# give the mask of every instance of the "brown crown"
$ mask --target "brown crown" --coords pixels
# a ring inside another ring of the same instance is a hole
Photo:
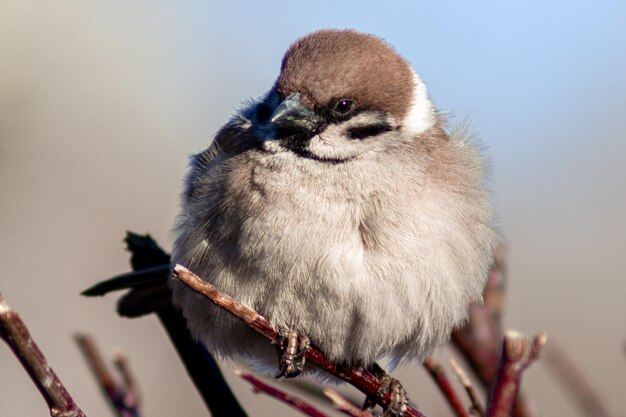
[[[414,81],[412,71],[408,63],[391,47],[379,38],[350,30],[322,30],[308,35],[296,41],[288,50],[283,59],[277,88],[285,97],[292,93],[299,92],[306,98],[305,105],[332,106],[336,100],[344,98],[356,99],[358,107],[388,112],[400,120],[408,111],[413,93]]]

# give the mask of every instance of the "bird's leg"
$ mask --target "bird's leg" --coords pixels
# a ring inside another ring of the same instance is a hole
[[[279,357],[279,372],[276,376],[277,379],[283,376],[287,378],[298,376],[303,370],[305,362],[305,355],[311,344],[308,336],[299,334],[294,328],[281,332],[276,344]]]
[[[401,417],[405,415],[408,405],[408,397],[406,392],[398,380],[390,377],[376,362],[367,368],[371,373],[381,381],[381,385],[378,391],[374,394],[366,397],[363,409],[370,411],[375,407],[378,399],[383,398],[390,393],[390,402],[384,410],[383,417]]]

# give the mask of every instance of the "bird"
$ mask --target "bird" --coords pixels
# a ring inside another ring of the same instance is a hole
[[[285,332],[289,348],[283,351],[282,373],[292,377],[303,370],[302,360],[293,361],[294,352],[313,343],[334,362],[371,367],[384,356],[395,362],[419,359],[447,341],[452,330],[466,319],[469,305],[480,300],[497,240],[486,177],[485,159],[465,129],[448,132],[444,115],[435,109],[423,81],[408,62],[381,38],[351,30],[325,30],[308,34],[291,45],[283,57],[278,78],[264,96],[245,105],[221,128],[208,148],[191,158],[174,233],[173,263],[184,265],[212,284],[260,313]],[[213,353],[226,360],[244,358],[260,366],[275,367],[276,352],[261,336],[175,279],[171,280],[172,301],[183,313],[191,333]]]
[[[218,358],[228,361],[245,361],[261,371],[276,371],[276,350],[279,354],[279,376],[321,373],[304,361],[304,352],[313,344],[335,363],[368,368],[384,381],[384,389],[394,394],[384,416],[402,416],[409,402],[400,383],[387,374],[378,363],[385,359],[392,367],[403,361],[422,361],[426,355],[447,342],[452,331],[466,320],[470,304],[480,301],[499,236],[496,230],[484,154],[466,127],[449,128],[445,113],[435,109],[425,83],[408,61],[382,38],[350,29],[322,29],[299,38],[285,52],[277,79],[262,97],[246,102],[216,134],[207,148],[191,157],[174,231],[171,265],[181,264],[222,291],[257,311],[282,331],[279,346],[272,346],[260,335],[176,279],[168,279],[170,302],[179,309],[192,336]]]

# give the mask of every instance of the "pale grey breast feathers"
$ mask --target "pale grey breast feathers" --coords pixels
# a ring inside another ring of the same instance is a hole
[[[367,365],[382,356],[418,358],[448,339],[451,330],[465,319],[470,302],[479,301],[496,242],[489,197],[485,187],[484,162],[476,147],[461,133],[449,136],[428,100],[425,88],[416,76],[407,87],[411,108],[397,114],[380,109],[360,109],[352,115],[331,121],[296,144],[278,139],[269,117],[284,98],[275,86],[264,98],[240,111],[218,134],[209,149],[193,157],[183,196],[183,207],[177,223],[173,261],[185,265],[280,326],[293,327],[307,334],[331,359]],[[212,351],[225,357],[248,356],[271,360],[266,343],[256,338],[244,326],[174,282],[174,302],[182,309],[192,333]]]

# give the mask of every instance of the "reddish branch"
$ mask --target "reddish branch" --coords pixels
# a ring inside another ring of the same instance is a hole
[[[140,403],[137,386],[134,378],[131,373],[126,360],[123,356],[119,356],[115,359],[114,363],[120,374],[123,383],[121,384],[113,377],[108,368],[94,341],[91,337],[81,334],[76,334],[75,339],[92,372],[99,386],[110,405],[118,417],[137,417],[141,415],[140,408]]]
[[[497,372],[503,335],[502,324],[502,317],[505,298],[505,293],[507,277],[507,270],[505,260],[506,250],[503,246],[496,251],[494,264],[489,274],[487,284],[483,294],[484,303],[480,305],[473,305],[470,309],[470,318],[467,324],[453,332],[452,337],[453,344],[464,357],[472,370],[478,377],[482,385],[487,389],[492,386]],[[521,392],[515,403],[512,417],[533,417],[535,413],[530,408]]]
[[[486,417],[507,417],[509,416],[518,393],[523,371],[540,356],[541,351],[547,340],[547,335],[543,333],[533,338],[532,342],[526,337],[514,331],[509,331],[505,334],[502,346],[502,353],[494,386],[490,398],[486,414]]]
[[[247,325],[261,334],[274,343],[278,339],[279,333],[269,321],[253,310],[215,288],[181,265],[175,265],[172,276],[179,279],[191,288],[209,299],[215,304],[237,317]],[[337,365],[328,360],[316,347],[312,346],[306,353],[306,359],[325,371],[351,384],[368,396],[377,394],[382,382],[364,368],[350,368]],[[423,417],[422,413],[409,405],[406,417]],[[378,400],[379,405],[386,407],[389,403],[390,393]]]
[[[606,410],[600,397],[586,380],[576,365],[568,356],[565,351],[556,344],[551,342],[544,355],[546,361],[553,373],[560,379],[572,398],[578,405],[585,415],[591,417],[610,417],[611,414]]]
[[[469,378],[462,368],[458,365],[454,359],[450,359],[450,363],[459,380],[464,387],[466,391],[471,402],[470,414],[477,417],[484,417],[484,410],[481,404],[477,394]]]
[[[243,379],[250,383],[253,387],[253,391],[256,393],[262,392],[287,404],[304,414],[311,417],[328,417],[328,416],[306,402],[281,390],[264,383],[253,375],[236,369],[234,372]]]
[[[138,385],[136,380],[130,369],[127,357],[122,354],[117,354],[113,359],[113,364],[122,378],[123,386],[125,392],[124,401],[129,407],[137,410],[141,409],[141,397]],[[141,414],[138,411],[137,414]]]
[[[344,398],[335,391],[327,387],[324,391],[324,395],[331,400],[335,408],[341,412],[349,416],[354,417],[374,417],[369,412],[358,407],[349,401]]]
[[[48,406],[52,417],[84,417],[85,415],[67,391],[53,370],[48,364],[46,359],[31,336],[26,326],[15,311],[5,302],[0,292],[0,337],[7,343],[21,363],[42,395]]]
[[[458,396],[454,388],[447,377],[443,368],[440,364],[434,362],[432,358],[428,357],[424,360],[423,365],[431,376],[446,400],[457,417],[469,417],[468,411]]]

